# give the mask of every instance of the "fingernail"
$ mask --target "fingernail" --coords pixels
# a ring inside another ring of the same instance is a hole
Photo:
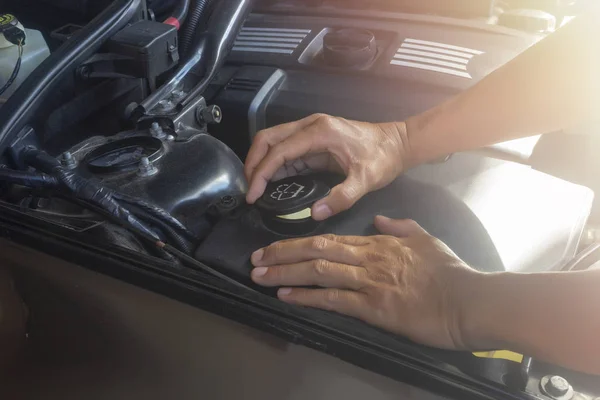
[[[313,212],[313,218],[318,221],[326,219],[330,217],[333,213],[332,209],[326,204],[322,204],[316,206]]]
[[[251,262],[255,265],[261,261],[264,255],[264,249],[259,249],[252,254],[251,258]]]
[[[291,294],[292,290],[291,288],[282,288],[278,290],[278,295],[281,296],[286,296],[290,294]]]
[[[254,268],[252,272],[252,276],[255,277],[255,278],[264,276],[267,273],[268,269],[267,267],[256,267],[258,268]]]

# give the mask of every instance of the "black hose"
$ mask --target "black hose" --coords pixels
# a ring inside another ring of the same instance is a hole
[[[196,239],[194,234],[185,227],[181,222],[171,215],[165,210],[157,206],[148,203],[144,201],[122,193],[114,191],[112,196],[119,201],[141,208],[143,211],[166,224],[177,231],[183,234],[190,239]]]
[[[193,0],[193,4],[189,12],[187,20],[180,34],[179,46],[182,59],[187,57],[191,46],[198,31],[200,21],[207,7],[208,0]]]
[[[130,206],[129,210],[137,217],[146,222],[159,228],[165,234],[168,243],[170,243],[175,247],[187,254],[191,254],[192,250],[189,242],[177,232],[168,224],[152,215],[149,214],[144,210],[137,206]]]
[[[242,27],[254,4],[254,0],[238,0],[222,1],[217,1],[213,10],[205,31],[202,35],[201,39],[194,44],[197,48],[192,52],[198,54],[200,51],[199,57],[201,64],[206,69],[202,79],[186,96],[177,106],[183,108],[204,92],[209,83],[211,82],[224,63],[226,58],[229,54]]]
[[[6,82],[0,89],[0,95],[1,95],[13,84],[17,77],[19,73],[21,67],[23,51],[23,45],[19,41],[18,48],[18,58],[14,68],[9,78]]]
[[[54,177],[46,174],[29,172],[0,168],[0,181],[11,183],[34,188],[55,188],[59,185],[59,181]]]
[[[192,48],[181,53],[183,61],[170,79],[146,98],[140,104],[132,114],[132,119],[137,119],[153,110],[159,102],[171,94],[184,80],[192,70],[205,70],[203,78],[177,105],[177,109],[182,109],[204,92],[210,82],[224,63],[226,58],[234,44],[239,31],[251,10],[254,0],[219,0],[214,2],[210,16],[204,30],[189,31],[192,25],[190,16],[184,31],[191,35],[189,44]]]
[[[75,171],[69,171],[62,166],[59,161],[52,157],[42,150],[34,149],[27,149],[22,153],[27,164],[32,166],[41,171],[53,175],[60,183],[65,188],[76,197],[106,211],[119,220],[126,226],[143,235],[157,240],[161,239],[141,221],[118,203],[112,196],[112,191],[96,183],[79,176]]]
[[[178,4],[175,8],[171,14],[171,18],[173,18],[177,20],[179,24],[183,24],[186,19],[189,12],[189,11],[191,0],[179,0]]]

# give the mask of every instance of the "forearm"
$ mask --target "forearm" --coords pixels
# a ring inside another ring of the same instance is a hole
[[[492,73],[468,90],[447,102],[407,121],[407,126],[412,166],[455,152],[470,150],[503,141],[572,127],[598,118],[600,110],[600,48],[596,40],[600,35],[600,26],[597,22],[599,13],[596,6],[593,11],[575,20],[524,52],[513,60]]]
[[[598,344],[598,332],[600,332],[600,270],[595,271],[524,274],[502,273],[483,275],[467,304],[463,322],[466,344],[477,349],[510,349],[546,361],[588,373],[600,375],[600,348]]]

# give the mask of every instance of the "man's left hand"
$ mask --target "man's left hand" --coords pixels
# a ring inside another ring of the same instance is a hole
[[[470,291],[482,274],[470,268],[443,243],[430,235],[412,220],[393,220],[383,217],[377,217],[374,224],[383,235],[366,237],[326,235],[280,241],[257,251],[252,256],[253,269],[251,278],[257,283],[264,286],[281,286],[277,296],[285,302],[339,312],[359,319],[392,332],[404,335],[420,343],[447,349],[465,349],[469,347],[461,331]],[[319,286],[312,289],[306,286]]]

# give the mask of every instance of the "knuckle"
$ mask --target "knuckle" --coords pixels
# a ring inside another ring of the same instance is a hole
[[[322,259],[318,259],[313,261],[313,269],[316,275],[318,276],[322,276],[327,275],[330,269],[330,263],[326,260]]]
[[[260,130],[256,135],[254,139],[254,142],[257,144],[263,144],[266,142],[268,135],[267,131],[265,130]]]
[[[274,243],[270,245],[265,249],[264,259],[269,260],[276,260],[281,252],[282,244],[278,243]]]
[[[327,131],[335,131],[337,126],[337,122],[336,118],[329,115],[324,114],[320,114],[316,119],[316,123],[323,129]]]
[[[312,239],[311,247],[317,250],[324,250],[328,247],[329,243],[329,239],[327,237],[323,236],[317,236]]]
[[[346,206],[350,206],[353,205],[359,196],[360,190],[357,184],[346,184],[341,188],[340,193],[340,197]]]
[[[329,241],[336,241],[337,237],[335,234],[325,234],[320,236],[322,237]]]
[[[325,304],[330,306],[334,306],[339,303],[341,296],[341,291],[338,289],[329,289],[324,292],[324,298]]]
[[[329,115],[328,115],[324,113],[315,113],[308,117],[314,120],[317,120],[329,118]]]
[[[357,154],[350,148],[345,148],[346,151],[349,167],[357,171],[361,171],[363,167],[363,160],[361,156]]]
[[[275,283],[280,282],[283,274],[282,268],[278,267],[270,267],[268,270],[267,274],[265,275],[265,279],[272,283]]]

